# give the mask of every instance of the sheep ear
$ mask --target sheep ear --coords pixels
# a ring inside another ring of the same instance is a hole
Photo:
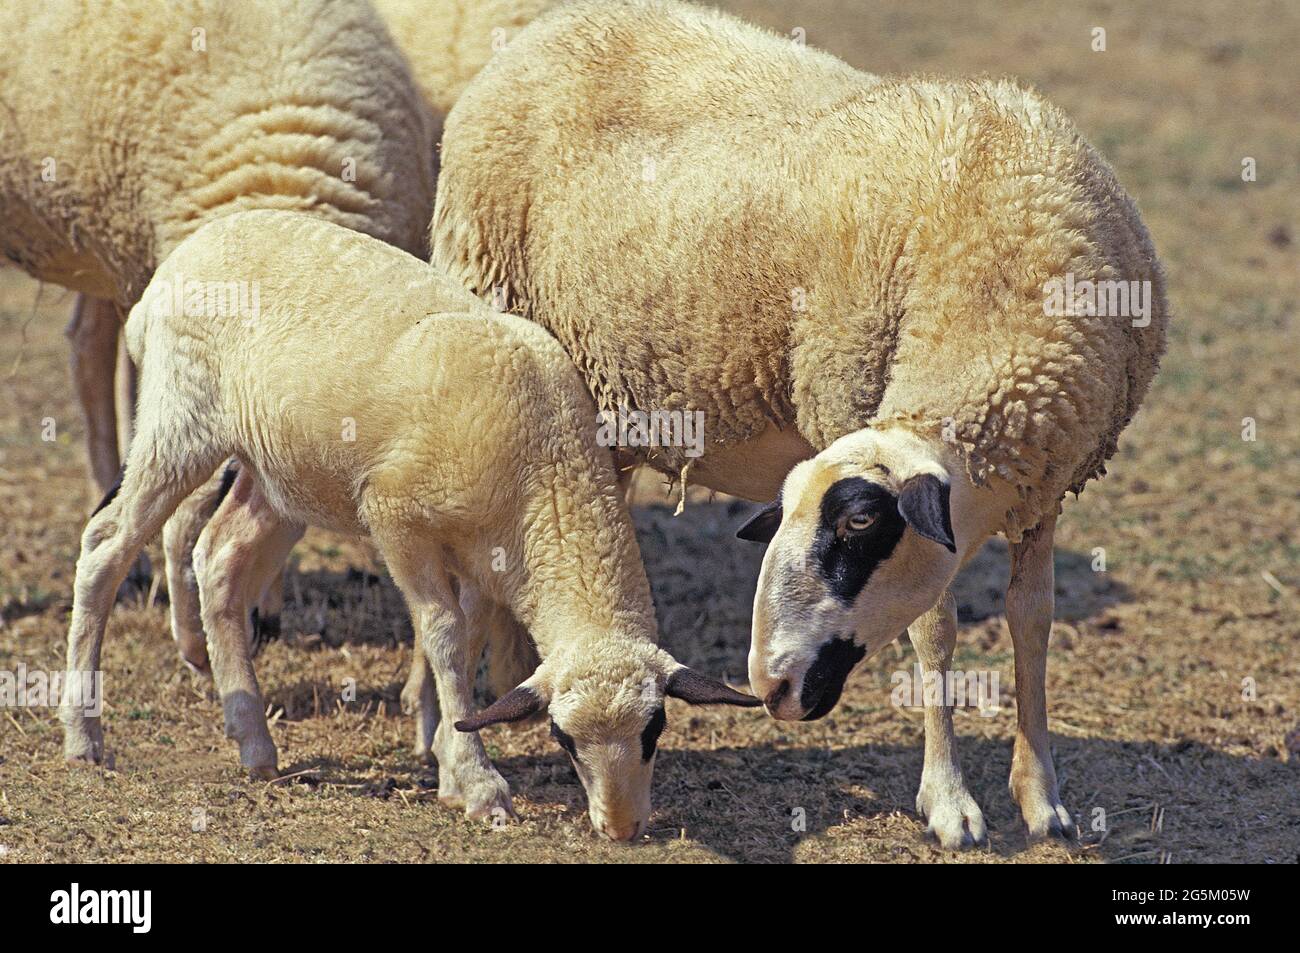
[[[723,704],[744,707],[759,707],[762,703],[758,698],[735,690],[720,681],[682,666],[672,673],[668,678],[665,685],[665,695],[683,700],[692,705],[707,704]]]
[[[473,732],[493,724],[517,721],[539,712],[548,704],[535,690],[526,685],[520,685],[504,695],[474,716],[455,722],[454,728],[462,732]]]
[[[944,546],[952,552],[957,553],[951,522],[950,507],[950,485],[931,474],[920,474],[906,480],[899,495],[897,508],[907,524],[921,536]]]
[[[783,517],[783,511],[780,499],[764,506],[740,527],[736,533],[737,538],[744,540],[769,543],[779,527]]]

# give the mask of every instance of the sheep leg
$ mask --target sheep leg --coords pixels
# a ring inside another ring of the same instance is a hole
[[[1019,805],[1031,839],[1053,834],[1068,836],[1072,826],[1070,815],[1061,803],[1050,749],[1046,712],[1045,681],[1048,643],[1054,610],[1053,538],[1055,517],[1048,518],[1026,534],[1021,542],[1011,545],[1011,569],[1006,601],[1008,622],[1013,642],[1017,708],[1017,727],[1009,786],[1013,798]]]
[[[124,336],[119,336],[117,350],[115,388],[116,421],[118,446],[124,451],[128,451],[134,430],[134,419],[138,396],[138,372],[128,354]]]
[[[406,556],[400,539],[390,546],[375,537],[393,578],[408,600],[419,642],[435,681],[441,717],[434,732],[433,749],[439,765],[439,799],[452,806],[462,806],[469,818],[489,818],[495,825],[514,817],[508,784],[493,765],[477,732],[458,732],[453,723],[474,714],[473,683],[485,636],[481,626],[470,626],[466,613],[480,614],[479,594],[467,589],[461,598],[445,569],[427,556]]]
[[[98,500],[116,483],[120,468],[120,449],[115,408],[114,373],[121,322],[113,302],[78,294],[74,307],[72,318],[65,332],[71,344],[71,377],[82,410],[86,427],[89,476],[92,493]]]
[[[401,693],[403,712],[416,718],[416,734],[413,753],[422,761],[430,758],[439,719],[435,679],[422,647],[422,639],[417,635],[415,640],[411,670]]]
[[[433,745],[439,768],[439,798],[450,805],[463,806],[467,817],[488,819],[495,825],[515,817],[508,784],[492,763],[477,732],[464,733],[456,730],[453,723],[474,713],[473,689],[477,666],[485,640],[483,626],[469,624],[482,608],[473,604],[474,594],[468,600],[469,618],[462,612],[457,619],[441,610],[424,630],[424,650],[436,681],[442,717],[435,731]]]
[[[222,701],[226,735],[239,743],[241,764],[256,778],[271,779],[277,776],[277,753],[265,719],[265,706],[252,663],[253,634],[249,610],[264,584],[267,564],[279,565],[305,528],[282,519],[270,506],[250,469],[241,466],[230,490],[201,534],[194,555],[203,627],[208,637],[208,652],[214,681]]]
[[[944,697],[939,705],[925,705],[924,710],[925,744],[923,773],[916,803],[917,812],[928,820],[927,832],[933,834],[945,849],[957,849],[985,842],[987,838],[985,823],[981,810],[966,787],[956,750],[951,699]],[[924,673],[937,673],[941,684],[945,684],[956,643],[956,600],[946,591],[937,604],[910,626],[908,632]]]
[[[97,712],[89,709],[75,697],[74,689],[99,672],[104,632],[116,591],[143,546],[157,532],[178,503],[204,479],[218,461],[195,449],[176,453],[177,466],[164,465],[177,448],[142,437],[130,459],[119,488],[90,519],[83,534],[75,575],[73,608],[68,637],[66,685],[60,713],[65,729],[65,754],[69,761],[103,762],[102,728]]]
[[[193,563],[193,552],[203,531],[229,488],[231,477],[223,466],[203,486],[184,500],[165,524],[162,538],[169,598],[171,631],[182,661],[198,674],[211,674],[200,605],[198,580]]]

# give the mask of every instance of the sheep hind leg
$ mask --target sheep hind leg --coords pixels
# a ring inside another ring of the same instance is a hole
[[[419,760],[426,761],[431,757],[439,716],[435,680],[422,646],[422,640],[417,632],[415,639],[411,669],[400,696],[404,714],[414,716],[416,723],[414,753]]]
[[[1055,517],[1050,517],[1026,534],[1021,542],[1011,545],[1011,571],[1006,600],[1008,624],[1013,642],[1017,709],[1017,727],[1009,785],[1012,796],[1021,809],[1031,840],[1051,835],[1070,836],[1072,819],[1060,801],[1047,728],[1045,685],[1047,650],[1054,609],[1053,537]]]
[[[942,697],[939,705],[926,704],[924,708],[925,744],[923,773],[916,803],[917,811],[928,821],[927,832],[934,835],[945,849],[957,849],[986,842],[987,836],[984,816],[966,787],[956,750],[953,720],[952,698]],[[946,591],[937,604],[909,627],[909,635],[924,672],[936,674],[940,684],[945,686],[956,642],[956,600]]]
[[[226,734],[239,745],[241,765],[256,778],[271,780],[277,776],[277,752],[265,719],[265,706],[252,663],[253,639],[250,610],[265,584],[267,564],[279,565],[303,532],[303,526],[283,520],[268,503],[251,470],[241,466],[230,490],[201,534],[194,555],[203,627],[206,634],[213,679],[222,701]]]
[[[117,480],[120,468],[120,447],[115,406],[114,375],[121,321],[112,302],[79,294],[74,305],[72,318],[65,332],[70,342],[70,365],[72,380],[85,419],[90,486],[97,500],[111,489]]]
[[[168,589],[171,633],[183,663],[197,673],[208,676],[211,672],[199,598],[199,586],[193,558],[194,550],[204,529],[233,484],[238,468],[236,461],[231,461],[202,486],[183,501],[165,524],[162,539]]]
[[[116,591],[145,543],[157,532],[171,512],[217,465],[221,456],[206,453],[201,447],[183,446],[181,441],[156,440],[153,431],[140,435],[119,486],[90,518],[84,531],[75,575],[73,611],[68,633],[67,674],[60,715],[65,728],[65,755],[68,760],[102,763],[104,751],[98,706],[88,704],[75,693],[99,673],[104,632]]]
[[[94,500],[100,499],[115,486],[119,478],[123,452],[129,445],[119,427],[119,412],[129,421],[134,404],[125,404],[115,389],[115,371],[118,366],[122,319],[115,304],[108,300],[78,294],[66,332],[71,350],[70,361],[71,377],[82,411],[86,432],[89,483]],[[141,550],[125,578],[124,597],[131,592],[148,593],[152,574],[148,555]]]

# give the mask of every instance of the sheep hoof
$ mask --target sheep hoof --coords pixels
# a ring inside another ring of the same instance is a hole
[[[449,777],[440,768],[439,800],[450,807],[462,808],[466,816],[473,820],[487,820],[494,828],[518,819],[513,807],[508,783],[496,772],[476,780],[463,784]]]
[[[81,717],[65,721],[65,735],[64,748],[65,760],[70,764],[80,764],[99,765],[104,763],[104,749],[102,727],[98,719]]]
[[[240,763],[249,773],[252,778],[265,781],[274,780],[279,777],[277,767],[278,758],[276,748],[269,735],[254,736],[245,740],[240,740]]]
[[[181,651],[180,658],[184,665],[193,673],[210,679],[212,675],[210,663],[206,653],[200,658],[196,660],[187,657]]]
[[[247,766],[248,772],[252,780],[269,782],[278,779],[279,775],[277,767],[274,763],[270,765]]]
[[[1022,813],[1027,828],[1028,840],[1033,841],[1056,837],[1066,840],[1074,839],[1075,825],[1069,813],[1055,796],[1043,796],[1035,801],[1028,801],[1022,805]]]
[[[923,786],[918,795],[916,805],[918,813],[927,820],[927,834],[934,836],[944,849],[956,850],[987,844],[987,831],[982,812],[972,796],[963,788],[952,790],[937,790]]]

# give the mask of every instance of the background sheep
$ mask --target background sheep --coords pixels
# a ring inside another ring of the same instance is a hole
[[[582,370],[602,410],[704,410],[709,450],[694,463],[678,447],[645,456],[653,464],[714,488],[755,498],[773,496],[793,462],[826,451],[785,481],[785,528],[765,560],[755,611],[750,683],[777,718],[819,717],[831,709],[852,666],[907,627],[927,672],[946,673],[955,643],[955,608],[944,592],[958,566],[999,530],[1013,543],[1006,611],[1015,647],[1019,723],[1010,785],[1032,835],[1062,831],[1070,819],[1059,800],[1048,743],[1043,683],[1052,605],[1052,529],[1062,496],[1096,476],[1147,389],[1164,345],[1164,282],[1144,226],[1108,168],[1055,107],[1009,82],[871,78],[828,56],[718,14],[659,0],[618,4],[576,3],[530,25],[471,83],[446,122],[432,259],[481,295],[496,294],[555,333]],[[984,818],[966,790],[953,749],[951,707],[927,709],[926,763],[917,804],[944,845],[982,840]],[[1067,277],[1145,283],[1144,316],[1051,315],[1045,305],[1045,283]],[[783,515],[775,503],[746,532],[752,538],[771,539]]]
[[[439,126],[465,87],[495,53],[503,49],[518,31],[547,9],[556,5],[559,0],[372,0],[387,25],[394,41],[407,58],[413,76]]]
[[[369,4],[287,0],[254,3],[190,0],[160,5],[146,0],[19,2],[0,3],[5,26],[0,45],[0,251],[35,277],[81,292],[71,327],[74,380],[86,418],[92,478],[102,496],[116,478],[120,459],[113,382],[120,314],[136,301],[160,261],[183,239],[208,221],[240,209],[296,209],[377,237],[419,255],[432,199],[431,136],[401,55]],[[165,534],[174,630],[184,659],[201,670],[207,661],[187,555],[216,497],[214,485],[184,506]]]
[[[592,824],[613,840],[638,837],[650,813],[649,787],[666,694],[695,703],[760,704],[683,666],[658,647],[653,603],[608,452],[593,441],[591,401],[562,348],[535,324],[494,314],[415,257],[357,232],[290,212],[259,211],[225,217],[198,232],[163,263],[126,325],[128,348],[142,374],[141,411],[120,490],[92,517],[83,534],[68,647],[68,673],[98,672],[103,631],[116,588],[135,554],[178,504],[230,454],[241,458],[241,472],[196,549],[205,626],[229,735],[239,742],[242,763],[260,775],[275,776],[276,755],[249,655],[249,611],[266,570],[278,566],[307,523],[371,537],[407,601],[426,656],[433,665],[443,716],[434,743],[440,766],[439,795],[478,816],[511,811],[508,788],[474,733],[481,727],[550,710],[554,735],[569,754],[589,795]],[[526,681],[477,716],[471,715],[473,682],[484,631],[474,618],[494,604],[515,616],[533,636],[544,661]],[[175,305],[193,292],[234,281],[257,287],[261,309],[254,319],[189,315]],[[104,749],[99,720],[70,704],[64,710],[68,758],[100,762]]]

